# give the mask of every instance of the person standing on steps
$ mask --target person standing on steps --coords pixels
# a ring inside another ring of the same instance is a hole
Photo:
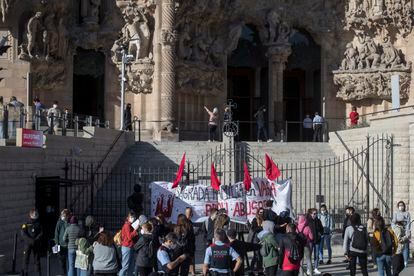
[[[313,142],[323,142],[323,137],[322,133],[324,120],[323,119],[319,114],[318,112],[315,112],[315,115],[313,121],[313,130],[314,128]]]
[[[304,139],[305,142],[310,142],[312,141],[312,137],[313,131],[312,132],[313,126],[313,120],[311,119],[309,114],[306,114],[306,116],[304,120],[303,121]]]
[[[131,105],[129,102],[126,106],[124,113],[124,130],[127,131],[132,131],[132,118]]]
[[[354,105],[354,107],[352,107],[352,110],[349,115],[351,126],[352,127],[354,127],[358,125],[359,115],[358,111],[357,113],[357,109]]]
[[[213,108],[213,111],[210,111],[205,105],[204,108],[208,114],[209,116],[209,120],[208,124],[209,128],[209,138],[208,142],[215,141],[216,136],[216,132],[218,125],[219,113],[218,108],[216,107]]]
[[[266,110],[265,106],[261,106],[258,111],[254,114],[254,118],[256,118],[257,128],[257,138],[258,142],[261,142],[261,133],[263,133],[264,142],[265,141],[270,142],[274,141],[272,139],[268,139],[268,136],[265,124],[265,116]]]

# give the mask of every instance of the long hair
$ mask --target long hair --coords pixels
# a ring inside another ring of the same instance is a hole
[[[383,217],[379,217],[375,220],[374,224],[375,228],[375,230],[382,231],[386,228],[385,223],[385,221]]]
[[[259,209],[256,214],[255,219],[256,217],[256,221],[258,225],[258,226],[262,226],[264,220],[263,215],[264,214],[259,214],[260,211],[263,210],[261,211],[265,210],[263,208],[259,208]]]
[[[177,224],[174,228],[174,233],[178,234],[180,235],[188,232],[191,230],[191,226],[188,219],[187,218],[184,214],[179,214],[177,218]]]
[[[98,237],[97,242],[105,246],[111,247],[112,245],[113,247],[114,241],[112,235],[108,232],[106,231],[104,231],[100,233]]]
[[[216,229],[224,229],[226,225],[230,224],[229,223],[229,217],[225,214],[221,214],[217,216],[214,227]]]

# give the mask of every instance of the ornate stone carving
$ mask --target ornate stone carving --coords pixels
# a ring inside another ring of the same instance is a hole
[[[266,22],[267,20],[266,29],[266,34],[262,34],[262,40],[267,42],[264,44],[288,44],[289,39],[292,33],[292,30],[290,26],[283,21],[281,20],[280,16],[275,10],[271,10],[267,15]]]
[[[391,76],[397,74],[400,76],[400,97],[403,99],[408,97],[411,78],[411,74],[410,69],[403,68],[401,69],[371,69],[365,70],[343,71],[334,71],[334,82],[339,88],[337,95],[337,97],[345,101],[356,101],[366,99],[376,99],[391,100]]]
[[[11,4],[14,0],[0,0],[0,6],[2,18],[3,23],[4,22],[6,21],[6,17],[8,14]]]
[[[413,11],[411,5],[411,0],[349,0],[346,12],[345,29],[351,31],[355,34],[353,41],[347,44],[343,59],[338,71],[334,71],[334,83],[340,88],[336,96],[346,101],[351,101],[360,100],[368,98],[389,100],[391,97],[391,90],[390,85],[392,75],[396,74],[400,75],[401,84],[401,98],[408,98],[410,81],[411,63],[407,63],[404,55],[401,50],[397,49],[391,41],[395,41],[398,35],[404,37],[412,31]]]
[[[130,2],[126,5],[120,5],[125,23],[122,29],[121,36],[114,44],[111,50],[112,56],[112,61],[117,64],[120,69],[122,56],[121,51],[122,48],[126,49],[128,54],[134,56],[128,66],[126,91],[134,93],[152,93],[152,87],[154,69],[152,47],[153,47],[154,23],[154,19],[153,15],[155,7],[155,2],[151,0]]]
[[[138,93],[142,93],[147,94],[152,92],[153,77],[154,69],[154,65],[150,62],[142,63],[134,64],[129,67],[127,71],[127,85],[126,90],[130,92],[138,94]]]
[[[43,33],[42,16],[43,16],[41,12],[37,12],[34,16],[30,18],[27,24],[27,52],[30,58],[33,58],[34,56],[38,57],[41,55],[43,47],[42,48],[41,41]]]

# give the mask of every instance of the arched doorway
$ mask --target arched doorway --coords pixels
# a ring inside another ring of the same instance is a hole
[[[105,88],[104,84],[105,76],[104,74],[105,70],[105,57],[103,53],[98,51],[81,49],[79,47],[74,57],[73,80],[73,113],[78,114],[95,116],[104,121],[104,106]]]
[[[288,122],[287,137],[289,141],[304,141],[304,136],[302,122],[307,113],[312,116],[315,112],[321,113],[321,75],[320,71],[321,65],[321,49],[307,32],[301,30],[295,32],[289,40],[292,49],[292,53],[289,57],[287,66],[284,72],[283,98],[284,120]]]
[[[239,121],[239,140],[251,140],[256,139],[256,126],[253,115],[258,108],[263,105],[267,106],[268,98],[268,68],[267,60],[265,56],[266,48],[262,45],[257,28],[253,25],[248,24],[243,27],[241,36],[237,47],[228,58],[227,79],[227,91],[228,99],[232,99],[237,105],[237,109],[234,110],[234,120]]]

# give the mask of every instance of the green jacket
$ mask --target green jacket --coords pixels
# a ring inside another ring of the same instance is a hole
[[[67,247],[67,243],[64,239],[64,235],[65,231],[69,224],[67,222],[60,219],[59,219],[56,225],[54,239],[55,243],[61,245],[59,246]]]
[[[262,246],[260,253],[262,254],[263,260],[263,265],[265,268],[268,267],[277,266],[278,264],[278,245],[274,234],[272,233],[267,233],[265,234],[264,234],[260,242]]]

